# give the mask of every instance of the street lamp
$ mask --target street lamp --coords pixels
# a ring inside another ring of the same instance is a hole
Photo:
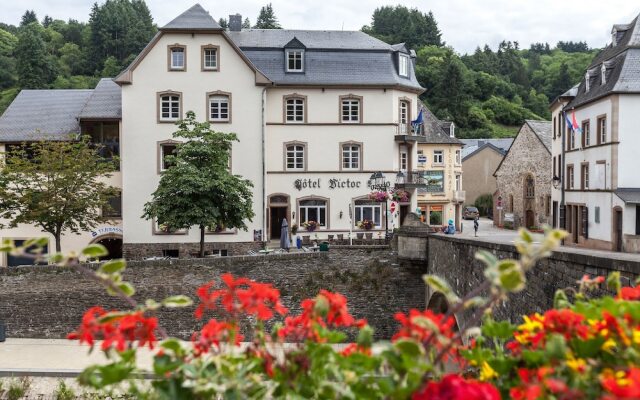
[[[370,189],[373,190],[383,191],[386,193],[391,183],[386,182],[386,178],[382,172],[379,171],[372,174],[368,182]],[[384,204],[385,206],[385,239],[388,238],[388,202],[385,196]],[[396,175],[396,179],[399,177]]]
[[[396,182],[397,186],[399,183],[400,185],[405,183],[405,174],[401,171],[399,171],[396,175]]]

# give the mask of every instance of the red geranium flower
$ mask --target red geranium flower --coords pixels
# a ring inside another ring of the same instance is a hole
[[[619,299],[628,300],[640,300],[640,286],[635,286],[637,287],[625,287],[621,288],[620,293],[618,297]]]
[[[212,346],[219,348],[220,343],[230,343],[234,345],[238,345],[242,341],[243,337],[238,331],[238,327],[234,324],[226,322],[220,322],[212,318],[201,330],[192,336],[192,341],[197,355],[208,352]]]
[[[472,380],[468,381],[456,374],[451,374],[446,376],[439,382],[430,382],[419,391],[413,394],[412,400],[449,400],[453,399],[476,400],[500,400],[501,397],[498,390],[494,386],[489,383],[483,383]]]

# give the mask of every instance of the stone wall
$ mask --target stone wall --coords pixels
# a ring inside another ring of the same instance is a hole
[[[553,253],[551,257],[542,261],[527,274],[527,288],[519,293],[511,295],[510,300],[495,310],[495,318],[500,319],[508,319],[515,322],[520,320],[522,315],[545,311],[552,307],[554,294],[557,289],[577,286],[576,282],[585,274],[596,276],[606,276],[613,271],[620,271],[623,278],[623,284],[632,283],[640,274],[640,262],[586,255],[563,249]],[[431,235],[428,241],[428,273],[445,278],[459,295],[464,295],[484,281],[483,271],[485,266],[473,257],[478,250],[488,250],[501,259],[508,258],[519,258],[514,245],[490,243],[478,240],[440,235]],[[458,316],[462,325],[473,316],[473,312]]]
[[[195,299],[195,289],[206,282],[217,279],[224,272],[272,283],[280,289],[285,305],[297,313],[300,300],[315,296],[321,288],[340,292],[347,296],[352,314],[358,318],[365,318],[375,327],[378,338],[389,338],[398,327],[392,316],[397,311],[425,307],[425,291],[421,276],[424,272],[421,267],[401,268],[395,261],[395,255],[385,246],[371,247],[332,248],[328,253],[311,253],[176,260],[142,261],[130,261],[123,277],[132,282],[138,290],[136,300],[151,298],[159,300],[169,295],[188,294]],[[112,309],[125,307],[121,301],[108,296],[102,288],[69,268],[43,267],[0,268],[0,320],[6,323],[8,337],[45,338],[62,338],[77,326],[84,311],[95,304]],[[159,312],[161,324],[172,334],[186,339],[198,325],[193,318],[193,308],[177,310]]]
[[[123,257],[128,260],[140,260],[149,257],[162,257],[164,251],[170,250],[177,251],[180,258],[193,258],[199,251],[200,247],[199,243],[123,243]],[[262,248],[263,242],[207,242],[205,245],[205,253],[212,253],[218,250],[226,250],[229,256],[233,256],[246,255],[250,249],[256,251]]]

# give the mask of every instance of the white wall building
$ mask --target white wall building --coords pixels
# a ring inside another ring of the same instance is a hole
[[[229,31],[222,29],[201,5],[195,5],[162,28],[128,68],[114,80],[103,80],[94,91],[64,91],[75,94],[78,111],[66,110],[64,123],[52,130],[45,120],[28,124],[13,142],[29,141],[29,131],[46,130],[61,136],[70,132],[102,133],[104,123],[118,126],[116,141],[121,160],[121,170],[114,178],[122,189],[122,214],[116,225],[106,225],[103,230],[78,237],[63,237],[63,251],[76,250],[90,242],[105,238],[122,240],[125,258],[168,255],[189,256],[197,247],[198,229],[170,233],[163,227],[141,218],[144,206],[157,186],[165,165],[163,157],[174,149],[175,122],[193,110],[199,120],[208,120],[216,130],[235,132],[239,139],[232,149],[231,171],[252,181],[255,218],[247,231],[213,231],[206,235],[207,252],[238,255],[261,245],[261,241],[279,238],[282,219],[286,217],[290,225],[315,220],[321,227],[311,233],[300,227],[300,234],[323,239],[360,231],[356,223],[367,218],[375,223],[372,232],[376,237],[384,234],[385,227],[397,227],[405,214],[416,209],[419,184],[402,186],[411,194],[408,201],[394,204],[395,212],[386,214],[384,203],[372,203],[366,196],[371,192],[368,182],[373,173],[381,172],[392,187],[400,170],[408,177],[417,164],[417,142],[405,138],[417,135],[410,126],[418,114],[418,95],[424,91],[415,78],[414,54],[401,44],[392,46],[360,32],[338,31],[268,30],[241,30],[241,15],[231,15]],[[35,111],[29,104],[28,91],[23,91],[0,119],[0,143],[8,143],[16,124],[28,119]],[[24,232],[0,231],[0,237],[11,238],[42,236],[40,231],[31,226]],[[77,112],[87,109],[110,111],[82,120]],[[57,98],[61,91],[34,91],[41,98]],[[99,97],[91,108],[83,97]],[[107,227],[118,227],[108,232]]]
[[[640,21],[638,17],[629,24],[614,25],[612,32],[612,42],[592,61],[581,83],[558,98],[551,106],[554,127],[552,149],[555,184],[552,193],[555,224],[568,230],[570,235],[565,244],[576,246],[627,252],[640,252],[640,176],[636,173],[640,165],[636,154],[640,141],[640,42]],[[582,133],[568,129],[563,111],[572,121],[574,117]]]

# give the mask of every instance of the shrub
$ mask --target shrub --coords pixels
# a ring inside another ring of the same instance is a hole
[[[57,387],[54,393],[54,396],[56,400],[72,400],[76,398],[76,395],[73,389],[67,386],[64,380],[60,379]]]
[[[24,377],[19,379],[15,379],[10,382],[7,392],[7,400],[17,400],[23,398],[26,394],[31,384],[31,379]]]
[[[493,196],[490,194],[485,194],[480,196],[475,200],[474,205],[479,211],[481,215],[486,216],[488,215],[489,211],[493,209]]]

